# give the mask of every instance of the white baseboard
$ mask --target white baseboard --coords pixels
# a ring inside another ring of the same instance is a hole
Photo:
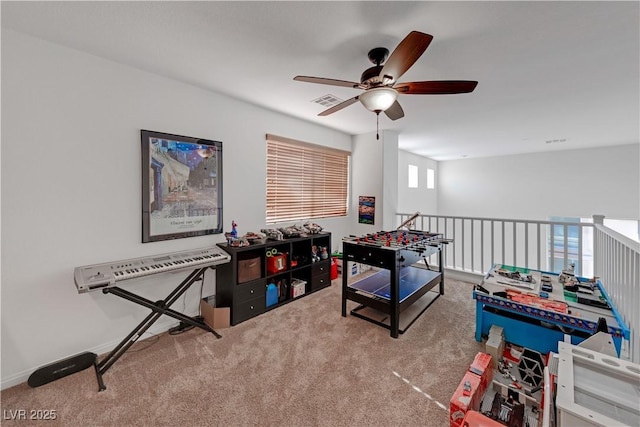
[[[45,365],[41,365],[23,371],[2,379],[0,383],[0,390],[4,390],[22,383],[26,382],[31,374],[37,369]],[[175,319],[168,319],[157,322],[146,331],[142,339],[147,339],[166,332],[171,328],[179,324]],[[86,351],[95,353],[99,355],[110,352],[122,339],[122,338],[101,344],[95,347],[85,350]],[[70,357],[79,353],[80,352],[76,352],[67,356]],[[66,359],[64,357],[58,360]]]
[[[482,274],[464,271],[445,268],[444,274],[445,280],[448,278],[454,279],[475,284],[479,284],[481,281],[484,275]]]

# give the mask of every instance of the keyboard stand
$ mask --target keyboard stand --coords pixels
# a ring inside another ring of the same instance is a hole
[[[148,308],[153,311],[100,362],[95,364],[95,368],[100,392],[106,389],[102,376],[163,314],[172,317],[190,325],[200,328],[212,333],[219,339],[221,336],[212,328],[202,321],[171,309],[169,307],[178,300],[191,285],[202,278],[205,272],[210,266],[194,269],[186,279],[181,282],[164,300],[160,300],[155,303],[147,299],[118,287],[113,287],[105,288],[101,291],[106,294],[110,293]]]

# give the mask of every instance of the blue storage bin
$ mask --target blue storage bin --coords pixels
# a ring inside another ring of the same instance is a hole
[[[277,287],[274,283],[270,283],[267,287],[266,296],[266,307],[269,307],[278,303],[278,291]]]

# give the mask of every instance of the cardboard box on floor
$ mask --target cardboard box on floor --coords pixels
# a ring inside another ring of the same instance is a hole
[[[230,307],[215,307],[208,303],[206,299],[202,299],[200,303],[200,311],[205,323],[209,326],[214,329],[221,329],[230,327]]]

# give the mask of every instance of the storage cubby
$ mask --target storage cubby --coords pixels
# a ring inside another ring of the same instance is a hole
[[[307,239],[302,241],[292,242],[291,247],[291,255],[290,264],[292,268],[302,267],[306,265],[311,264],[312,260],[311,259],[311,240]]]
[[[238,262],[236,279],[238,284],[247,282],[264,277],[264,267],[263,258],[259,251],[245,251],[238,254]]]
[[[286,301],[290,299],[290,284],[291,282],[290,273],[273,276],[267,280],[267,289],[271,283],[275,286],[277,294],[277,303],[281,303]]]
[[[235,325],[270,310],[324,288],[330,286],[330,262],[331,234],[324,232],[313,236],[292,238],[279,241],[268,241],[244,247],[233,247],[224,242],[217,245],[231,255],[230,262],[216,267],[216,304],[221,307],[231,307],[231,325]],[[268,285],[274,285],[277,292],[277,301],[275,300],[273,287]],[[326,248],[326,252],[323,256],[322,248]],[[294,299],[294,286],[297,295]],[[315,246],[316,252],[312,252]]]
[[[320,236],[318,237],[313,239],[313,245],[320,247],[323,247],[330,251],[331,245],[331,241],[330,237],[324,236]]]
[[[266,277],[270,277],[274,275],[280,274],[290,269],[289,262],[291,251],[290,245],[286,244],[277,244],[272,245],[267,245],[264,252],[264,256],[266,271]]]

